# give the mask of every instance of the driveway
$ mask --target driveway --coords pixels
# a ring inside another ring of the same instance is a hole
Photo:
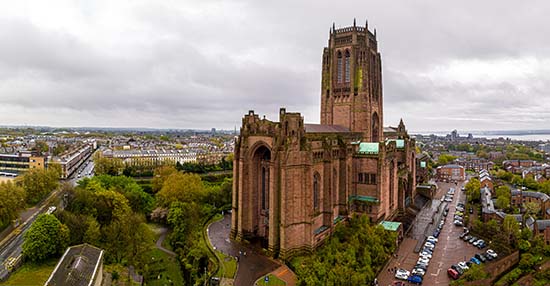
[[[280,264],[271,259],[257,253],[251,248],[245,245],[230,240],[229,236],[231,228],[231,214],[226,214],[222,220],[212,223],[207,230],[208,236],[211,243],[217,250],[225,254],[230,255],[235,257],[239,257],[238,262],[238,268],[235,279],[234,284],[238,286],[252,286],[257,279],[264,275],[273,271],[278,268]]]

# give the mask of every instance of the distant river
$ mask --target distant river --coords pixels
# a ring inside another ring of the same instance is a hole
[[[484,138],[493,139],[502,137],[503,138],[509,138],[513,140],[532,141],[550,141],[550,134],[536,134],[514,135],[505,135],[499,134],[483,135],[473,134],[474,138]],[[434,135],[441,136],[445,136],[449,133],[421,133],[420,134],[425,135],[436,134]],[[461,134],[461,138],[467,135]]]

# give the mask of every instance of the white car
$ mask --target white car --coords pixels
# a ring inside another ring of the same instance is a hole
[[[498,255],[497,254],[494,250],[490,249],[488,249],[486,253],[494,258],[497,258]]]
[[[417,263],[421,264],[425,264],[427,265],[429,263],[430,259],[424,257],[420,257],[417,262]]]
[[[480,239],[476,241],[473,243],[474,244],[472,245],[477,247],[479,244],[484,243],[484,240]]]
[[[425,271],[423,269],[419,268],[415,268],[411,273],[413,274],[411,275],[417,275],[423,277],[425,275]]]
[[[424,257],[426,257],[430,259],[432,258],[432,253],[426,251],[422,251],[424,252],[419,253],[419,256]]]
[[[432,240],[436,242],[438,242],[438,239],[433,236],[428,236],[427,239],[428,241]]]
[[[461,262],[460,263],[459,261],[458,266],[464,270],[465,271],[469,269],[469,268],[465,262],[463,261]]]
[[[428,242],[425,242],[427,243],[423,246],[426,248],[432,251],[433,251],[435,246],[432,244]]]
[[[395,278],[403,280],[407,280],[407,279],[410,274],[410,272],[406,270],[402,269],[399,269],[396,271]]]

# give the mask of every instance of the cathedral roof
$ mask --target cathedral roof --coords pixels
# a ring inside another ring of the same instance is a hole
[[[333,125],[313,124],[304,124],[305,129],[307,134],[308,133],[336,133],[349,132],[351,131],[347,128],[339,125]]]

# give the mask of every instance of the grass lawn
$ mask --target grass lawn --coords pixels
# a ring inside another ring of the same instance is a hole
[[[0,283],[0,285],[21,286],[44,285],[46,281],[55,267],[59,259],[50,259],[40,264],[36,264],[29,262],[23,264],[17,271],[13,273],[7,281]]]
[[[285,286],[286,284],[284,281],[271,274],[268,274],[269,280],[266,284],[265,280],[265,276],[264,276],[258,280],[256,284],[260,286]]]
[[[150,286],[161,285],[184,285],[183,278],[176,258],[171,256],[160,250],[155,248],[149,252],[149,257],[151,257],[151,261],[148,265],[151,275],[145,282]],[[169,284],[171,280],[173,284]]]
[[[218,274],[220,276],[233,279],[236,273],[237,267],[237,263],[235,258],[230,256],[228,256],[220,252],[216,251],[217,254],[220,258],[223,263],[223,267],[220,267]]]

